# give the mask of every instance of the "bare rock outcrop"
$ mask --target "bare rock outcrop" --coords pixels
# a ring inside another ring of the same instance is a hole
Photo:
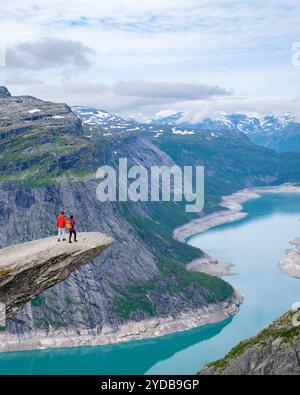
[[[0,86],[0,96],[5,97],[10,97],[11,95],[8,89],[4,86]]]
[[[6,318],[9,319],[19,311],[23,305],[31,299],[45,290],[62,281],[72,272],[76,269],[92,260],[102,253],[113,241],[113,239],[101,233],[96,232],[94,233],[79,233],[78,238],[79,242],[70,244],[66,242],[62,242],[58,243],[56,237],[51,237],[16,245],[0,250],[0,302],[6,306]]]
[[[300,238],[297,238],[290,242],[291,245],[294,245],[294,248],[286,250],[286,252],[284,258],[279,262],[279,266],[284,273],[291,277],[300,278]]]
[[[248,340],[243,341],[236,346],[222,359],[211,363],[207,365],[200,371],[200,375],[300,375],[300,327],[299,323],[300,313],[300,309],[295,308],[276,320],[267,328],[263,330],[256,336]]]

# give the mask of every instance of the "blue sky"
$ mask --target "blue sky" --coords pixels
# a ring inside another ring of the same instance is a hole
[[[141,118],[152,116],[162,110],[183,110],[189,112],[192,119],[199,119],[223,111],[272,112],[277,115],[290,111],[300,117],[299,95],[300,69],[292,64],[292,44],[300,41],[300,2],[294,0],[234,1],[214,0],[85,0],[61,1],[53,0],[31,0],[15,1],[1,0],[0,24],[2,43],[7,47],[7,66],[0,68],[0,84],[7,85],[13,94],[31,94],[46,99],[96,107]]]

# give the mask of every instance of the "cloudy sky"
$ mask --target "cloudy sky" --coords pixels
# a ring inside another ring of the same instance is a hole
[[[72,105],[86,105],[140,118],[151,117],[161,110],[186,110],[191,118],[197,120],[220,112],[245,111],[281,114],[289,111],[300,117],[300,66],[296,67],[300,38],[300,0],[108,0],[19,0],[13,1],[1,0],[0,28],[2,60],[4,46],[6,50],[6,66],[0,67],[0,84],[8,87],[13,95],[30,94],[45,99],[66,102]]]

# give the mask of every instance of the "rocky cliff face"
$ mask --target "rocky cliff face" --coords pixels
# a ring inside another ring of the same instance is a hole
[[[11,96],[10,92],[8,90],[5,86],[0,86],[0,97],[3,96],[3,97],[7,97]]]
[[[63,284],[59,284],[44,293],[39,303],[29,303],[17,317],[8,325],[13,332],[22,333],[36,329],[47,329],[49,325],[62,329],[70,327],[99,328],[105,323],[115,325],[120,321],[112,311],[113,300],[118,293],[118,288],[123,286],[129,282],[144,282],[158,273],[153,256],[142,245],[138,249],[139,241],[132,228],[122,217],[118,207],[113,205],[99,203],[96,199],[95,194],[97,182],[82,182],[64,183],[35,189],[18,185],[1,185],[2,214],[1,227],[1,245],[4,246],[44,237],[54,232],[55,215],[58,207],[75,214],[78,227],[81,231],[100,231],[115,237],[117,242],[92,263],[73,273]],[[135,270],[137,264],[141,269]]]
[[[99,138],[96,132],[93,139],[84,134],[79,121],[66,106],[42,102],[30,97],[3,99],[2,112],[6,108],[5,117],[10,119],[9,131],[4,127],[1,141],[0,152],[4,159],[1,172],[2,180],[0,191],[0,246],[4,247],[21,242],[37,239],[53,234],[56,214],[62,209],[75,216],[79,231],[99,231],[113,237],[116,241],[101,256],[73,273],[62,283],[56,285],[28,303],[17,316],[10,321],[7,328],[6,340],[15,335],[22,339],[26,337],[47,336],[51,327],[52,336],[63,335],[71,331],[83,331],[92,337],[103,333],[104,327],[116,332],[126,321],[136,322],[154,317],[177,317],[213,303],[224,302],[233,296],[233,288],[222,280],[199,273],[189,273],[183,264],[200,255],[201,251],[172,240],[172,222],[186,222],[189,218],[178,204],[161,205],[118,203],[111,202],[101,203],[96,199],[97,179],[88,169],[92,167],[95,172],[98,165],[104,163],[117,167],[119,157],[129,157],[129,164],[140,163],[146,166],[173,163],[172,159],[152,144],[139,136],[124,135],[113,140]],[[31,165],[25,162],[26,172],[14,156],[11,165],[7,158],[7,144],[19,159],[23,161],[23,145],[15,144],[15,136],[29,143],[34,159]],[[70,152],[55,139],[69,137],[79,139],[80,144],[75,144]],[[66,110],[66,118],[55,118],[58,108]],[[50,144],[49,151],[35,158],[41,144],[42,150]],[[59,163],[59,173],[53,168],[52,163]],[[8,173],[9,168],[16,171],[16,177],[11,179],[12,172]],[[78,170],[79,163],[85,163],[84,169]],[[62,129],[56,127],[57,120],[62,123]],[[23,118],[29,112],[30,120]],[[49,166],[44,167],[44,157]],[[55,174],[57,182],[52,182]],[[28,122],[30,131],[26,127]]]
[[[287,178],[279,168],[279,159],[276,154],[263,148],[258,148],[242,136],[227,144],[225,136],[213,137],[207,132],[202,136],[173,135],[172,130],[168,128],[168,135],[159,144],[156,140],[154,131],[147,134],[129,130],[107,136],[100,126],[85,124],[83,130],[77,117],[71,113],[67,106],[43,102],[33,98],[24,96],[20,98],[3,98],[1,122],[7,123],[0,130],[0,182],[0,247],[45,237],[55,232],[54,224],[57,212],[62,209],[75,216],[79,231],[99,231],[114,238],[115,242],[96,259],[73,273],[62,283],[56,285],[28,303],[8,324],[6,340],[10,336],[27,337],[67,335],[70,331],[95,336],[103,335],[104,331],[116,332],[127,323],[135,323],[158,318],[176,319],[184,316],[187,321],[195,311],[201,311],[211,305],[226,304],[234,297],[233,288],[223,280],[201,273],[187,271],[185,264],[202,255],[201,251],[172,239],[172,230],[195,217],[186,214],[182,204],[171,202],[158,203],[100,202],[96,199],[97,182],[94,173],[100,164],[109,164],[116,168],[120,157],[128,158],[129,166],[140,163],[146,167],[153,165],[190,164],[207,164],[209,181],[207,193],[206,207],[215,208],[222,195],[260,181],[267,183]],[[264,155],[264,170],[259,170],[256,161]],[[242,155],[231,155],[235,149],[243,153],[243,167],[240,166]],[[229,310],[236,312],[240,301],[231,305]],[[23,118],[29,113],[30,119]]]
[[[0,181],[6,180],[10,182],[24,180],[33,184],[43,184],[56,181],[57,177],[88,170],[93,158],[93,148],[89,141],[84,136],[80,120],[73,114],[68,106],[64,104],[57,104],[40,100],[30,96],[21,96],[15,97],[8,94],[0,94]]]
[[[296,311],[291,310],[283,316],[274,322],[266,329],[261,332],[256,336],[248,340],[242,342],[234,348],[226,355],[224,359],[211,363],[202,369],[199,374],[204,375],[300,375],[300,327],[298,319],[300,315],[300,310]]]
[[[100,255],[114,240],[100,233],[78,233],[78,243],[58,243],[56,237],[50,237],[13,246],[0,250],[0,302],[4,304],[6,308],[6,319],[10,319],[14,315],[22,308],[24,304],[47,289],[64,280],[71,272]]]

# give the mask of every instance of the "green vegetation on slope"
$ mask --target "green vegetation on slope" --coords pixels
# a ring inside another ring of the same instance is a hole
[[[66,105],[47,102],[28,97],[22,97],[14,98],[9,97],[0,99],[0,182],[21,182],[33,186],[42,186],[55,183],[59,177],[71,176],[74,180],[81,172],[90,173],[95,170],[95,149],[89,139],[85,137],[80,122]]]
[[[197,248],[191,246],[177,241],[172,236],[172,232],[175,227],[187,222],[193,218],[187,214],[182,212],[177,204],[172,202],[159,202],[146,205],[142,205],[138,207],[130,202],[123,203],[123,216],[134,226],[142,240],[147,244],[154,253],[161,253],[162,255],[166,255],[180,262],[185,263],[202,256],[203,252]],[[168,248],[166,251],[166,245]]]
[[[126,320],[130,319],[132,314],[138,311],[143,312],[150,316],[156,315],[160,306],[155,305],[155,292],[164,293],[168,299],[177,295],[184,298],[192,307],[195,289],[195,286],[209,305],[211,303],[221,302],[227,299],[232,295],[234,291],[231,285],[223,280],[203,273],[195,272],[191,272],[187,270],[178,262],[164,256],[158,255],[160,276],[144,284],[137,284],[130,287],[117,299],[113,308],[114,312],[118,314],[122,319]]]
[[[209,367],[213,367],[219,371],[223,371],[228,365],[231,361],[236,359],[240,357],[249,349],[254,346],[258,346],[262,348],[267,347],[272,342],[277,339],[279,339],[283,342],[287,344],[291,344],[299,342],[300,332],[300,326],[293,326],[292,319],[295,315],[296,311],[289,311],[277,320],[273,322],[270,326],[263,330],[257,335],[247,340],[242,341],[236,346],[223,358],[219,360],[212,362],[207,365]]]
[[[44,297],[41,293],[41,295],[38,295],[31,300],[31,302],[30,302],[33,307],[40,307],[44,305],[46,300],[45,295]]]
[[[178,207],[174,203],[160,204],[158,210],[153,210],[153,217],[149,216],[146,218],[138,213],[129,202],[123,205],[124,214],[128,221],[134,225],[140,236],[143,240],[150,248],[157,260],[160,276],[146,283],[140,284],[134,284],[124,291],[118,290],[122,295],[116,300],[113,310],[123,319],[129,319],[134,312],[143,312],[150,316],[157,315],[157,310],[161,307],[155,305],[155,293],[165,293],[167,297],[179,296],[185,299],[192,306],[194,302],[194,298],[195,292],[200,294],[207,303],[211,303],[223,301],[232,296],[234,290],[232,286],[223,280],[203,273],[193,272],[186,270],[184,264],[202,255],[202,251],[186,244],[180,243],[173,239],[170,229],[176,226],[176,215],[178,211]],[[157,222],[157,216],[161,215],[160,222]],[[172,223],[170,226],[168,219],[172,218]],[[183,219],[180,215],[179,221]]]
[[[299,182],[300,178],[299,167],[300,169],[300,155],[291,153],[279,154],[270,149],[256,145],[249,140],[246,135],[234,131],[218,132],[218,137],[211,137],[211,131],[203,131],[190,135],[182,135],[165,134],[157,138],[151,137],[151,141],[163,151],[167,153],[179,166],[205,166],[205,212],[215,210],[222,196],[230,194],[244,188],[253,186],[266,185],[281,184],[285,182]]]
[[[10,144],[5,144],[5,139],[0,141],[0,152],[3,151],[0,167],[0,180],[11,182],[24,182],[31,186],[40,186],[52,184],[60,177],[67,175],[76,177],[82,173],[90,173],[95,169],[89,165],[93,162],[93,148],[88,142],[81,138],[67,135],[63,138],[54,136],[48,143],[42,143],[38,140],[43,139],[43,132],[42,130],[37,133],[35,138],[25,138],[23,134],[15,139],[10,139]]]

